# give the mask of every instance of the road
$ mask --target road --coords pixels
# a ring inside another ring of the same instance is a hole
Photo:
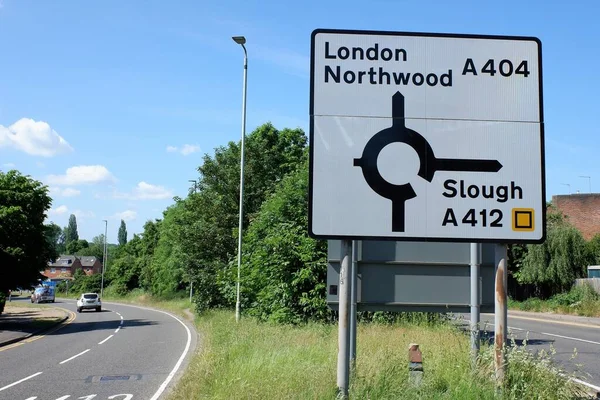
[[[68,325],[35,340],[0,348],[0,399],[23,400],[64,400],[68,399],[95,400],[156,400],[163,397],[166,390],[179,376],[184,369],[196,344],[197,335],[191,326],[181,319],[161,311],[127,305],[104,303],[102,312],[88,311],[76,313],[75,300],[58,300],[52,306],[65,308],[77,315]]]
[[[522,345],[526,339],[526,347],[535,352],[543,349],[550,352],[553,347],[555,352],[552,357],[561,367],[566,372],[576,372],[577,378],[588,384],[592,389],[600,391],[600,319],[583,318],[572,316],[559,316],[552,317],[539,313],[526,313],[509,310],[508,319],[509,340],[513,339],[517,345]],[[481,314],[482,329],[493,338],[494,320],[494,314]],[[468,321],[470,317],[466,314],[462,316]]]

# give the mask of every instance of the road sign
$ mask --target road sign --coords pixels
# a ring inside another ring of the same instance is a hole
[[[313,31],[311,46],[310,153],[309,233],[313,237],[323,239],[365,239],[516,243],[539,243],[545,239],[545,203],[541,43],[537,38],[333,30]]]

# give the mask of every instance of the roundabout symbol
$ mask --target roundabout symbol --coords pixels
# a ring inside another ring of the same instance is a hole
[[[425,138],[417,132],[405,126],[404,96],[398,91],[392,97],[392,126],[376,133],[366,144],[361,157],[354,159],[354,166],[361,167],[365,181],[376,193],[392,201],[392,232],[405,232],[405,202],[417,196],[411,184],[407,183],[398,185],[386,181],[382,176],[377,166],[377,160],[380,152],[389,144],[398,142],[407,144],[415,150],[419,158],[419,170],[417,175],[429,182],[433,180],[436,171],[485,172],[497,172],[502,168],[502,164],[496,160],[466,159],[452,159],[436,158],[432,148]]]

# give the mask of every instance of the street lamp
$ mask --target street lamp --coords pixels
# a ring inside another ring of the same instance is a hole
[[[192,301],[193,295],[193,284],[191,271],[192,270],[188,271],[189,275],[190,285],[190,296],[189,300],[191,304]],[[190,182],[194,184],[194,194],[197,193],[197,181],[195,180],[187,180]]]
[[[561,183],[561,185],[563,185],[568,186],[569,190],[569,194],[571,194],[570,184],[565,183]]]
[[[581,178],[586,178],[588,179],[589,187],[589,193],[591,193],[591,177],[589,176],[578,176]]]
[[[190,182],[194,184],[194,193],[198,192],[197,191],[197,181],[195,180],[188,180],[188,182]]]
[[[237,266],[237,270],[238,274],[237,279],[237,289],[236,310],[235,314],[236,318],[236,322],[239,322],[240,314],[240,290],[241,268],[242,229],[243,217],[243,208],[244,162],[244,150],[246,121],[246,101],[247,79],[247,53],[245,45],[246,41],[245,36],[235,36],[231,38],[235,41],[234,42],[242,46],[244,53],[243,89],[242,110],[242,123],[241,144],[240,167],[240,184],[239,207],[238,245]]]
[[[101,285],[101,291],[100,298],[104,297],[103,296],[104,279],[104,275],[107,258],[107,220],[103,220],[105,223],[104,245],[103,256],[102,270]]]

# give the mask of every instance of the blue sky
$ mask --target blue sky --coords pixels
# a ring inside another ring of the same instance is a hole
[[[185,196],[203,155],[232,140],[240,140],[243,50],[230,39],[234,35],[246,35],[249,55],[247,131],[269,120],[278,128],[300,127],[308,133],[310,33],[316,28],[331,28],[537,36],[543,43],[544,102],[546,143],[547,199],[556,194],[588,190],[588,180],[578,176],[591,176],[592,192],[600,191],[598,107],[600,51],[599,1],[592,0],[567,3],[556,1],[513,1],[493,2],[469,1],[307,1],[303,2],[245,1],[105,1],[101,2],[0,0],[0,170],[15,168],[48,184],[54,201],[48,218],[64,227],[71,213],[77,214],[80,237],[90,240],[104,231],[103,219],[108,219],[108,241],[116,242],[119,219],[126,219],[130,236],[141,231],[145,220],[159,218],[174,196]]]

